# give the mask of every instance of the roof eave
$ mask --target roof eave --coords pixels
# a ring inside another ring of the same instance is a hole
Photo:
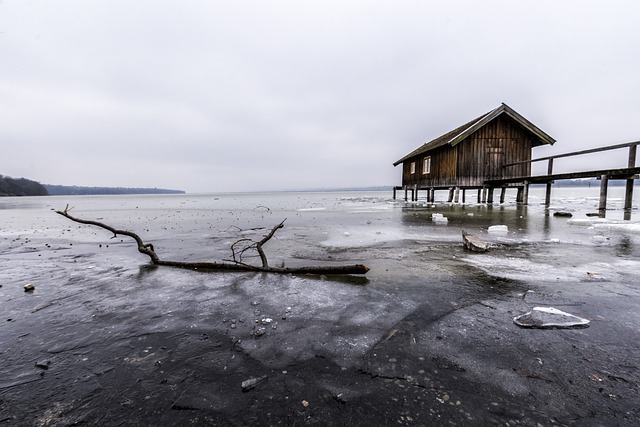
[[[557,141],[514,110],[509,107],[503,103],[501,107],[504,107],[504,111],[507,115],[515,120],[521,124],[526,129],[533,134],[539,139],[540,143],[538,144],[534,144],[534,146],[538,146],[546,144],[552,145]]]
[[[394,167],[407,160],[446,145],[453,147],[463,141],[472,134],[493,120],[501,114],[505,113],[537,138],[537,142],[532,145],[537,146],[548,144],[552,145],[557,141],[547,134],[503,102],[501,105],[473,122],[447,141],[430,147],[431,143],[435,142],[438,138],[430,142],[425,144],[393,163]]]

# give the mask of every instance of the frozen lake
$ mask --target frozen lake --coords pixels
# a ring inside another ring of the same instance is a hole
[[[639,334],[640,226],[637,209],[629,221],[622,220],[623,187],[610,187],[607,218],[586,216],[597,210],[598,188],[554,188],[551,210],[543,209],[544,188],[532,188],[529,206],[517,206],[509,193],[505,205],[457,204],[393,201],[389,192],[210,194],[193,195],[0,198],[0,309],[4,318],[0,326],[0,395],[4,419],[44,425],[47,414],[57,411],[66,421],[94,421],[106,416],[104,411],[77,409],[121,386],[132,393],[132,409],[145,406],[138,393],[167,396],[174,404],[186,396],[175,378],[164,379],[174,388],[162,391],[159,383],[141,392],[135,384],[128,384],[124,366],[145,377],[173,359],[161,355],[171,344],[184,345],[192,357],[200,353],[184,343],[196,336],[222,337],[248,358],[241,363],[227,352],[213,362],[216,372],[227,372],[237,384],[268,369],[271,377],[322,357],[344,372],[383,372],[390,367],[372,362],[412,315],[435,322],[413,332],[412,344],[429,342],[428,337],[456,336],[448,347],[441,338],[421,350],[435,361],[444,358],[469,374],[478,361],[452,342],[471,341],[489,329],[484,323],[473,336],[473,326],[462,327],[463,319],[477,318],[475,311],[492,307],[492,321],[506,334],[524,335],[511,320],[534,305],[552,305],[593,321],[591,327],[577,333],[585,340],[619,336],[626,342],[619,366],[634,364]],[[264,247],[271,265],[366,264],[371,269],[365,277],[282,276],[256,273],[202,273],[169,268],[148,268],[148,257],[138,253],[132,241],[123,236],[113,239],[106,230],[69,221],[53,211],[74,205],[73,215],[135,232],[154,246],[161,259],[181,261],[228,260],[231,256],[230,245],[242,238],[258,238],[286,218],[285,227]],[[491,364],[483,367],[495,386],[514,396],[525,393],[525,383],[515,382],[513,371]],[[461,230],[472,232],[495,246],[487,253],[470,253],[462,247]],[[187,405],[211,405],[213,399],[224,408],[234,407],[220,395],[214,399],[193,382],[190,390],[199,390]],[[569,415],[554,407],[540,419],[582,416],[579,408]],[[471,408],[454,413],[463,420],[480,420]],[[185,420],[173,412],[151,419],[179,423]],[[39,402],[28,410],[18,404],[32,394]],[[244,422],[255,420],[238,409],[227,410]],[[625,378],[637,378],[637,368],[624,371]],[[572,212],[572,218],[552,216],[555,211]],[[27,283],[36,286],[31,294],[22,289]],[[614,332],[602,330],[602,325],[615,325]],[[260,362],[260,369],[252,369],[249,360]],[[60,380],[54,385],[48,382],[54,373]],[[40,360],[51,366],[33,368]],[[241,394],[234,399],[249,399],[251,394]],[[539,420],[540,409],[530,419]],[[76,388],[80,377],[85,387]],[[60,389],[70,395],[60,398]],[[120,372],[111,378],[106,372]]]
[[[623,220],[623,187],[611,187],[606,218],[590,217],[585,214],[597,212],[598,188],[554,188],[552,204],[548,212],[543,208],[543,188],[532,189],[529,206],[517,206],[512,200],[502,205],[450,204],[438,199],[435,203],[393,201],[388,192],[318,193],[265,193],[247,194],[9,198],[0,199],[0,256],[10,257],[18,275],[32,261],[38,260],[36,269],[51,272],[61,269],[60,260],[73,259],[77,272],[89,268],[120,268],[133,267],[146,262],[145,256],[137,253],[132,241],[127,238],[110,239],[108,231],[71,222],[53,213],[67,204],[74,206],[72,214],[81,218],[102,221],[117,228],[135,231],[147,242],[153,242],[162,259],[204,261],[230,259],[230,245],[240,238],[260,236],[286,218],[285,226],[265,248],[273,265],[312,263],[316,259],[322,262],[354,259],[366,263],[373,269],[368,276],[392,281],[400,272],[385,265],[386,260],[403,260],[402,272],[417,264],[418,272],[432,256],[441,257],[443,252],[464,263],[522,280],[533,274],[537,280],[573,280],[577,269],[637,276],[633,263],[637,260],[640,235],[639,213],[634,209],[630,222]],[[481,255],[464,253],[459,246],[463,229],[486,240],[510,248]],[[552,216],[555,211],[571,212],[572,218]],[[28,272],[34,275],[34,267],[29,265]]]

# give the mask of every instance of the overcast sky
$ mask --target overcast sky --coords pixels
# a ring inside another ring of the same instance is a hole
[[[286,190],[400,184],[401,170],[391,164],[417,147],[505,102],[557,140],[556,145],[533,150],[536,157],[640,139],[640,1],[543,0],[521,1],[324,1],[4,0],[0,4],[0,174],[33,179],[48,184],[174,188],[194,192]],[[615,151],[614,166],[626,166],[627,152]],[[566,166],[557,161],[558,171]]]

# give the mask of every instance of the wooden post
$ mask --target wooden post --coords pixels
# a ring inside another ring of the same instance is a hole
[[[448,201],[449,203],[453,201],[454,192],[454,188],[452,186],[450,189],[449,187],[449,192]]]
[[[466,201],[466,189],[463,188],[462,191],[462,203],[464,204]]]
[[[505,199],[506,191],[506,187],[502,187],[501,190],[500,200],[500,204],[503,204]]]
[[[482,190],[482,199],[481,203],[486,203],[487,199],[487,189],[485,186]]]
[[[608,175],[602,175],[601,178],[600,192],[599,207],[599,211],[603,212],[604,211],[606,210],[607,194],[608,186]]]
[[[624,209],[626,212],[630,212],[632,208],[633,189],[634,185],[634,178],[626,179],[625,200],[624,205]],[[636,161],[636,157],[637,145],[629,146],[629,150],[628,167],[630,168],[635,167]]]
[[[527,205],[528,205],[528,199],[529,187],[529,183],[527,182],[525,182],[523,187],[522,204]]]
[[[407,201],[408,199],[408,188],[406,185],[404,188],[404,200]]]
[[[523,188],[522,186],[518,186],[517,189],[516,203],[521,204],[523,200]]]
[[[551,194],[551,190],[553,182],[554,181],[548,181],[546,185],[546,187],[545,206],[548,208],[550,206]],[[548,162],[548,169],[547,173],[548,175],[552,175],[553,171],[553,158],[550,158]]]
[[[430,197],[430,201],[432,204],[435,200],[435,188],[431,187],[429,191],[430,194],[429,199]]]
[[[481,203],[481,199],[482,189],[480,188],[478,188],[478,190],[477,203]]]
[[[460,191],[459,187],[456,187],[454,191],[454,201],[456,204],[459,203],[459,195]]]
[[[415,192],[414,201],[417,201],[418,199],[418,186],[417,183],[414,187]]]
[[[393,189],[393,200],[396,200],[396,191],[397,187],[394,186]]]
[[[488,192],[487,203],[489,204],[493,204],[494,190],[493,186],[488,188]]]

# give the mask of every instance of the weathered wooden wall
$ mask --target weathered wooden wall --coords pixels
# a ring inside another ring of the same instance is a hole
[[[454,147],[445,146],[430,152],[422,154],[406,161],[403,166],[403,185],[412,186],[416,185],[420,188],[457,186],[462,187],[482,187],[485,180],[526,176],[530,175],[530,163],[526,163],[503,168],[504,164],[530,160],[533,140],[529,133],[515,121],[506,115],[501,115],[491,122],[468,137]],[[423,174],[423,159],[427,156],[431,156],[431,173],[427,175]],[[410,163],[416,161],[416,169],[414,174],[410,174]]]
[[[455,185],[456,164],[457,150],[451,148],[447,146],[430,152],[426,155],[422,155],[414,158],[404,163],[403,170],[403,185],[417,185],[420,187],[445,186]],[[431,157],[431,171],[428,175],[423,173],[424,157]],[[410,166],[411,162],[416,162],[416,170],[414,174],[410,174]]]
[[[490,179],[525,176],[530,174],[530,163],[503,168],[504,164],[530,160],[533,141],[529,134],[516,122],[506,115],[502,115],[473,134],[467,139],[456,146],[458,150],[457,181],[459,186],[480,186],[485,180]]]

